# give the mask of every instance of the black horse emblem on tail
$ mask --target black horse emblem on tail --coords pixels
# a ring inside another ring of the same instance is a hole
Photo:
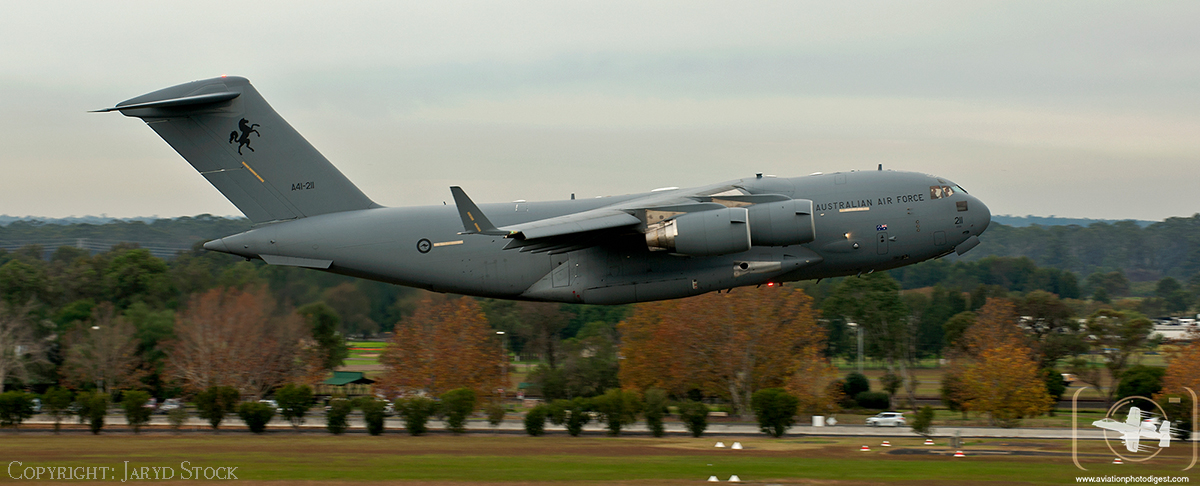
[[[238,151],[239,155],[242,155],[241,149],[243,146],[254,152],[254,150],[250,145],[249,134],[253,133],[257,136],[262,136],[255,128],[260,124],[249,124],[247,119],[242,118],[238,124],[238,129],[241,131],[231,131],[229,143],[238,142]]]

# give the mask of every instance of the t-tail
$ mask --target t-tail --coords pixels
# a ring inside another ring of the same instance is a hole
[[[244,77],[221,77],[172,86],[128,100],[99,112],[119,111],[125,115],[142,119],[255,224],[313,216],[321,214],[378,207],[279,115],[274,110]]]

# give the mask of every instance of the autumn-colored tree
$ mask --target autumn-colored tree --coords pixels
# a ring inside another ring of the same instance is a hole
[[[292,381],[308,367],[302,360],[304,348],[313,346],[306,326],[301,317],[287,309],[277,313],[274,301],[262,287],[243,290],[217,288],[193,297],[186,309],[178,315],[175,326],[175,339],[164,346],[167,351],[167,374],[187,390],[197,393],[212,386],[233,386],[240,394],[256,398],[278,386]],[[314,359],[322,356],[314,352]]]
[[[147,373],[142,367],[143,361],[138,351],[139,342],[135,337],[136,327],[122,316],[116,314],[113,304],[103,303],[95,308],[91,321],[78,323],[65,339],[65,358],[60,371],[65,381],[78,388],[94,384],[103,392],[111,392],[117,389],[140,387],[139,379]]]
[[[1053,403],[1039,374],[1036,361],[1030,359],[1028,348],[1022,348],[1010,342],[986,349],[960,374],[963,391],[967,397],[963,405],[970,410],[989,414],[994,423],[1007,427],[1016,426],[1021,418],[1038,416],[1049,411]]]
[[[797,389],[809,388],[811,376],[794,378],[798,370],[820,365],[808,361],[825,362],[815,351],[824,347],[825,329],[817,324],[811,307],[812,299],[802,292],[786,287],[771,287],[756,289],[743,289],[730,293],[713,293],[680,300],[639,304],[631,316],[619,325],[622,341],[620,379],[624,388],[642,390],[657,386],[680,396],[693,388],[729,400],[736,414],[749,414],[752,393],[760,389],[786,386],[791,380]],[[819,381],[828,377],[823,375],[815,378]]]
[[[1200,330],[1193,329],[1189,334],[1190,343],[1180,347],[1170,355],[1167,369],[1163,379],[1162,393],[1173,394],[1185,394],[1184,387],[1188,387],[1200,394]]]
[[[482,396],[489,396],[502,385],[501,372],[503,362],[501,347],[476,301],[470,298],[429,298],[424,300],[411,317],[406,318],[396,325],[394,335],[379,359],[386,369],[375,387],[390,395],[395,395],[420,391],[436,395],[458,388],[470,388]]]
[[[797,362],[796,370],[783,389],[799,400],[798,411],[821,415],[830,415],[839,408],[838,403],[845,398],[841,381],[838,380],[838,369],[822,356],[820,347],[814,345],[804,347],[796,354]]]
[[[1005,426],[1014,426],[1021,418],[1039,415],[1049,410],[1052,403],[1038,369],[1037,356],[1019,327],[1014,302],[999,298],[988,298],[985,305],[978,310],[975,323],[965,330],[951,350],[952,363],[943,384],[944,399],[965,410],[987,413],[995,423]]]

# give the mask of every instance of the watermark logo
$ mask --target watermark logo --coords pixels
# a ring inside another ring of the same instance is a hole
[[[1172,426],[1172,421],[1160,404],[1148,398],[1139,396],[1131,396],[1118,401],[1109,408],[1105,418],[1091,422],[1091,426],[1102,430],[1106,445],[1120,460],[1127,462],[1143,462],[1151,460],[1165,449],[1170,447],[1172,440],[1183,430]],[[1082,387],[1076,391],[1072,398],[1072,457],[1075,464],[1080,470],[1087,470],[1078,461],[1078,395],[1088,387]],[[1192,395],[1192,423],[1196,424],[1197,408],[1196,393],[1192,389],[1184,387]],[[1192,440],[1192,461],[1183,471],[1188,470],[1195,466],[1197,459],[1197,442]],[[1120,452],[1114,446],[1114,442],[1122,446],[1124,453]]]

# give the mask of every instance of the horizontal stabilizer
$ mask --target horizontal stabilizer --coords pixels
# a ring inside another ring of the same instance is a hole
[[[178,108],[188,106],[196,106],[224,102],[229,101],[239,96],[242,93],[232,92],[221,92],[189,96],[140,103],[124,104],[119,104],[115,107],[89,111],[93,113],[98,113],[145,108]]]

